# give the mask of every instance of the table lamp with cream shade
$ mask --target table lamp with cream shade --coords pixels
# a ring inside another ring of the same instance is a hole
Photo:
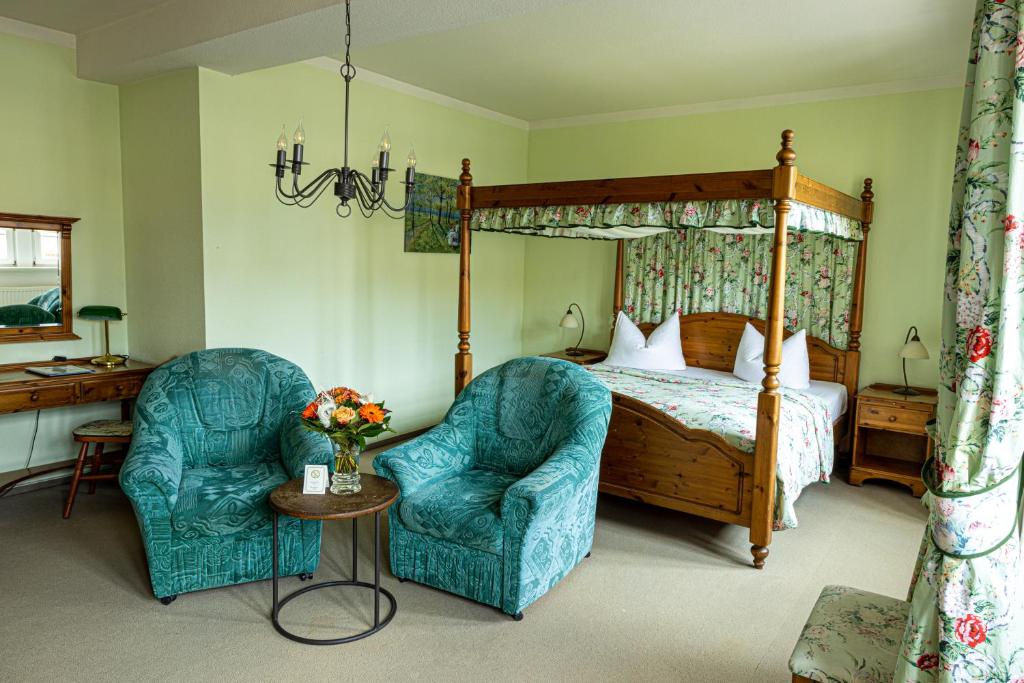
[[[104,354],[91,360],[92,364],[112,367],[126,363],[126,357],[110,354],[109,325],[110,320],[120,321],[126,315],[118,307],[103,305],[83,306],[79,311],[78,318],[88,320],[102,320],[104,324]]]
[[[902,365],[904,382],[904,386],[894,389],[893,392],[899,394],[909,396],[914,396],[919,395],[919,392],[909,386],[906,370],[906,362],[908,359],[913,360],[924,360],[930,357],[928,350],[920,340],[916,326],[911,326],[906,335],[905,342],[898,355],[902,360]]]
[[[585,328],[585,321],[580,306],[575,303],[571,303],[559,324],[560,328],[571,329],[581,328],[581,333],[576,345],[566,349],[566,355],[575,357],[585,355],[580,351],[579,346],[583,339]],[[579,321],[577,321],[571,310],[574,305],[579,313]]]

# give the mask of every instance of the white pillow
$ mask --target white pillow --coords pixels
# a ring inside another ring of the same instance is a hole
[[[621,310],[617,316],[615,329],[609,353],[604,362],[609,365],[639,369],[669,371],[684,370],[686,366],[682,351],[678,312],[664,321],[645,339],[643,333]]]
[[[801,329],[782,342],[782,359],[778,380],[782,386],[797,389],[807,389],[810,385],[809,357],[806,340],[806,331]],[[745,326],[737,351],[733,373],[737,377],[749,382],[761,383],[765,375],[763,367],[764,336],[748,322]]]

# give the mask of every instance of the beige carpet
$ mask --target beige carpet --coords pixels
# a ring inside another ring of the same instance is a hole
[[[304,646],[281,638],[269,624],[270,584],[265,582],[184,595],[167,608],[152,597],[142,548],[131,507],[115,485],[102,485],[95,496],[80,494],[71,520],[60,519],[66,485],[0,498],[0,681],[114,680],[209,681],[547,680],[554,681],[789,681],[787,658],[822,585],[835,582],[902,597],[908,584],[926,516],[918,501],[903,489],[875,483],[857,489],[836,478],[833,484],[809,487],[796,505],[801,528],[777,533],[765,571],[751,568],[746,530],[605,496],[600,497],[593,555],[527,611],[519,624],[495,610],[412,583],[399,584],[384,567],[383,584],[396,595],[400,607],[392,625],[363,642],[329,647]],[[359,629],[372,617],[370,591],[326,589],[290,603],[282,619],[291,629],[316,637],[330,637],[339,629]],[[319,580],[348,574],[349,524],[326,524]],[[372,575],[372,524],[361,526],[362,579]],[[282,583],[287,591],[301,584],[291,577]]]

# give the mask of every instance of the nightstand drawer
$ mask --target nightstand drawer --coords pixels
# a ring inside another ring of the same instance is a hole
[[[870,402],[859,405],[857,419],[858,425],[919,434],[925,433],[925,425],[931,418],[933,414],[929,411],[923,411]]]

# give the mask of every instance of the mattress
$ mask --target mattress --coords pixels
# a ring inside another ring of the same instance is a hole
[[[848,392],[844,385],[833,382],[811,380],[809,388],[802,390],[783,388],[782,391],[796,391],[816,396],[825,401],[828,407],[830,419],[834,422],[846,413],[848,406]],[[733,381],[737,379],[732,373],[695,367],[688,367],[683,371],[671,371],[669,374],[712,380],[717,379],[728,379]]]

